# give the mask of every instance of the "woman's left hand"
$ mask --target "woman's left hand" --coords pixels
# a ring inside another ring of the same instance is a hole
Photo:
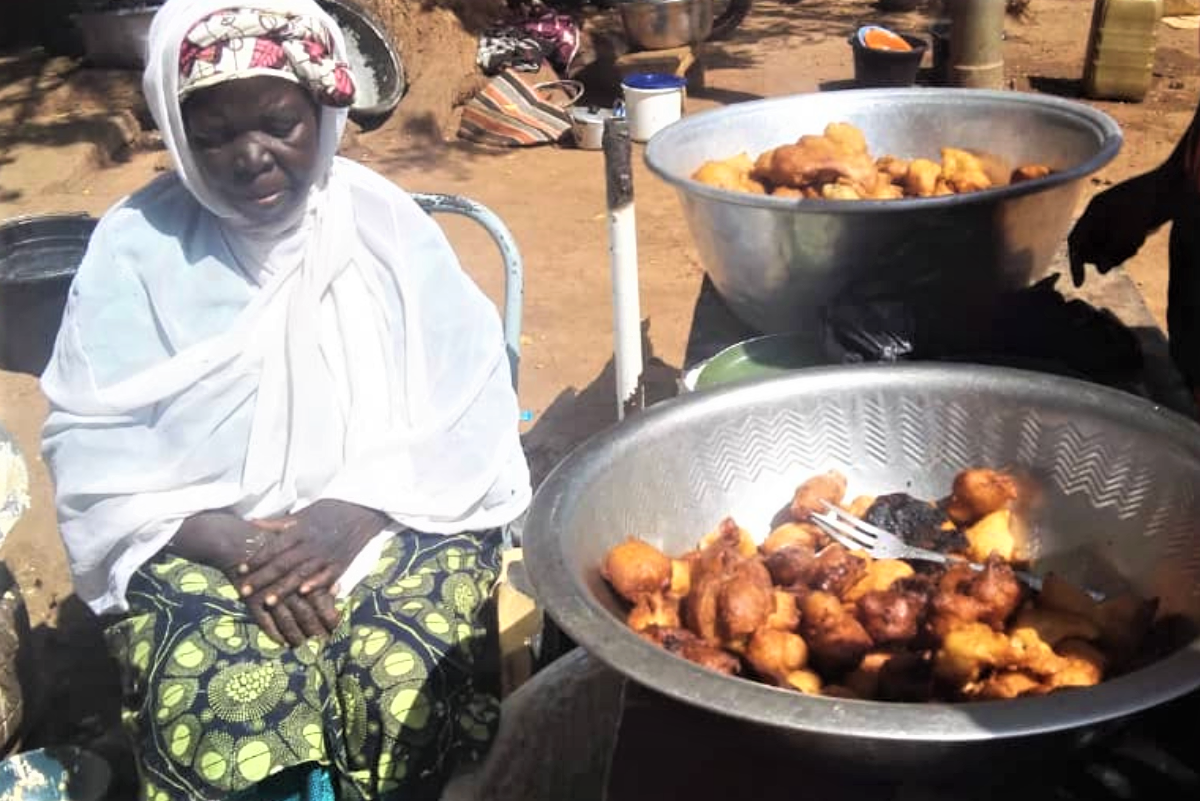
[[[266,545],[238,568],[242,578],[238,590],[248,605],[256,601],[270,608],[294,593],[306,595],[316,590],[330,590],[364,546],[388,524],[390,519],[382,513],[343,501],[321,500],[293,516],[258,523],[262,527],[275,532]]]

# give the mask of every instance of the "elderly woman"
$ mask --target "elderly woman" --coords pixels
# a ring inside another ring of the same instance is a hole
[[[119,203],[100,220],[71,291],[54,355],[41,381],[52,408],[44,432],[44,453],[56,483],[58,515],[78,594],[98,613],[118,614],[107,639],[123,670],[125,719],[135,738],[143,799],[220,798],[299,766],[326,765],[346,798],[435,798],[455,765],[483,753],[497,724],[498,702],[479,679],[480,608],[498,572],[501,527],[521,514],[531,494],[498,314],[461,269],[440,230],[404,192],[368,169],[334,155],[356,90],[336,24],[309,0],[168,0],[151,27],[144,91],[177,169]]]

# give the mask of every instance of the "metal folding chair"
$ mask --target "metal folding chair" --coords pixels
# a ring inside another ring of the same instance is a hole
[[[412,197],[429,214],[441,213],[454,214],[470,218],[486,230],[499,249],[505,268],[503,309],[503,328],[510,365],[512,382],[514,389],[518,386],[523,299],[523,264],[516,242],[508,228],[498,216],[484,205],[468,198],[452,195],[433,193],[413,193]]]
[[[514,390],[518,387],[523,299],[523,264],[516,242],[508,228],[498,216],[484,205],[465,197],[434,193],[412,193],[413,197],[421,208],[431,215],[438,213],[456,214],[472,219],[486,230],[499,249],[505,267],[503,310],[503,327]],[[524,514],[504,528],[505,547],[519,546],[524,519]]]

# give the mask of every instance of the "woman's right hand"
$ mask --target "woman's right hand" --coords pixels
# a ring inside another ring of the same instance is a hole
[[[230,512],[216,510],[199,513],[186,519],[167,548],[176,555],[220,570],[236,588],[244,579],[238,568],[269,545],[272,536],[287,526],[265,521],[261,523],[249,522]],[[272,640],[295,647],[312,637],[326,637],[334,630],[340,618],[332,591],[318,590],[307,594],[291,593],[269,606],[247,600],[247,606],[256,623]]]
[[[1163,177],[1156,171],[1123,182],[1104,191],[1093,198],[1069,235],[1068,240],[1070,266],[1073,282],[1076,288],[1084,283],[1086,264],[1094,264],[1099,273],[1103,274],[1125,262],[1138,252],[1151,232],[1166,221],[1161,194]]]

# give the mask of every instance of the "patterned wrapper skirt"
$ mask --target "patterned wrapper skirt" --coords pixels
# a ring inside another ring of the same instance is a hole
[[[498,725],[499,703],[494,687],[480,676],[487,637],[481,612],[499,573],[502,545],[500,532],[447,536],[405,532],[392,537],[373,572],[343,602],[342,622],[327,641],[312,640],[294,650],[272,641],[257,627],[223,572],[165,554],[146,565],[133,578],[127,595],[131,612],[107,629],[108,646],[122,667],[125,723],[137,748],[141,797],[147,801],[226,798],[290,768],[315,763],[329,767],[342,798],[437,798],[457,764],[482,757]]]

